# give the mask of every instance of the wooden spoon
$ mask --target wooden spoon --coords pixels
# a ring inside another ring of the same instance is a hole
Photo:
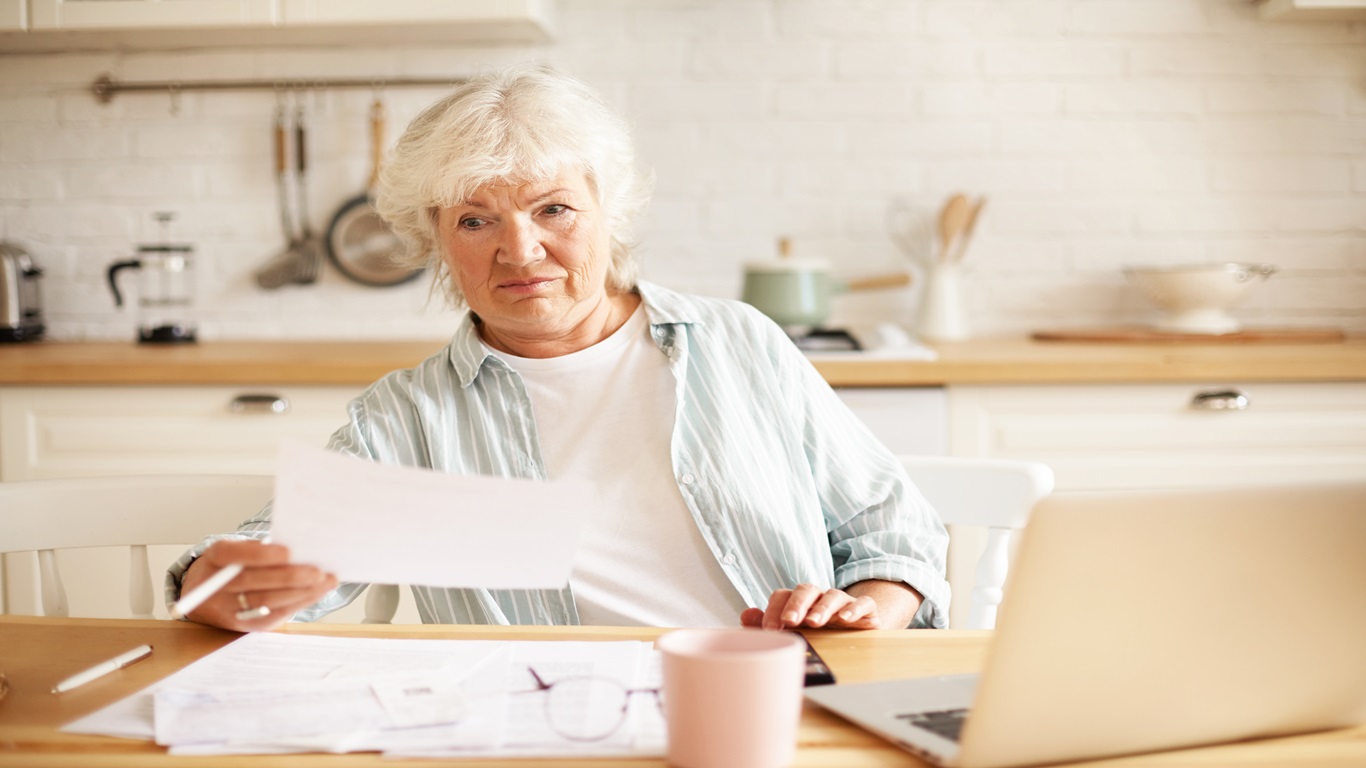
[[[967,196],[960,193],[950,196],[939,213],[938,228],[940,244],[939,260],[944,261],[949,260],[951,247],[969,221],[972,210],[972,205]]]
[[[971,204],[966,220],[963,225],[958,245],[952,256],[953,261],[961,261],[966,251],[973,234],[980,213],[986,202],[986,198],[984,195]]]

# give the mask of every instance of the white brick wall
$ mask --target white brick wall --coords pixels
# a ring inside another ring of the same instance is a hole
[[[175,237],[195,244],[200,272],[199,309],[206,338],[438,338],[448,333],[456,318],[429,300],[425,284],[374,290],[350,283],[329,267],[318,285],[265,292],[253,286],[252,271],[281,248],[270,141],[273,93],[185,92],[172,105],[166,95],[122,95],[102,106],[85,89],[107,71],[125,80],[446,76],[527,58],[549,59],[592,82],[636,124],[643,161],[657,172],[657,198],[645,226],[644,275],[681,289],[737,297],[744,261],[771,255],[778,236],[791,236],[799,255],[827,257],[849,276],[920,266],[929,244],[925,221],[948,194],[959,190],[991,197],[967,261],[973,324],[978,333],[1024,333],[1036,328],[1144,321],[1149,309],[1119,275],[1126,264],[1244,260],[1276,263],[1279,271],[1237,314],[1260,325],[1335,325],[1366,333],[1366,23],[1263,23],[1244,0],[562,0],[557,43],[545,46],[362,49],[315,48],[0,56],[0,236],[25,246],[42,267],[52,337],[130,339],[135,318],[114,308],[103,279],[106,266],[158,236],[153,211],[176,211]],[[369,173],[366,112],[373,94],[364,90],[309,95],[312,224],[322,229],[340,204],[360,191]],[[842,297],[834,321],[914,323],[918,289]],[[385,92],[390,140],[439,88]],[[908,254],[889,234],[892,223],[920,238]]]

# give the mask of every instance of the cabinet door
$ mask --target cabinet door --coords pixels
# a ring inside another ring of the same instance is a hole
[[[901,387],[897,388],[840,388],[836,390],[841,399],[854,413],[894,453],[900,455],[944,455],[947,451],[947,397],[942,387]]]
[[[0,0],[0,31],[16,31],[28,29],[27,0]]]
[[[371,0],[283,0],[282,17],[285,24],[344,24],[418,22],[480,22],[521,21],[531,19],[544,19],[549,15],[548,4],[543,0],[403,0],[380,2]]]
[[[0,480],[139,474],[220,473],[274,474],[279,441],[290,437],[321,446],[346,419],[346,405],[361,389],[348,387],[261,387],[78,387],[0,388]],[[122,617],[126,608],[126,552],[120,549],[97,548],[59,552],[73,616]],[[36,556],[24,554],[1,557],[0,590],[6,595],[6,610],[17,613],[37,613]],[[328,622],[357,622],[363,617],[364,595],[352,605],[327,617]],[[149,547],[150,562],[169,565],[185,548],[179,546]],[[415,623],[419,620],[410,597],[403,598],[395,623]],[[156,615],[166,618],[164,606],[157,606]],[[243,509],[243,520],[259,510]]]
[[[279,441],[293,437],[321,446],[346,419],[345,405],[360,390],[347,387],[76,387],[8,388],[0,391],[0,480],[132,474],[221,473],[273,474]]]
[[[30,0],[31,29],[126,29],[193,28],[272,25],[278,21],[278,0]]]
[[[949,388],[951,454],[1026,459],[1049,463],[1055,471],[1057,491],[1162,488],[1354,480],[1366,480],[1366,383],[1251,383],[1231,385],[958,386]],[[1222,392],[1240,393],[1246,400],[1241,406],[1231,397],[1209,397]],[[1196,401],[1234,407],[1211,409]]]

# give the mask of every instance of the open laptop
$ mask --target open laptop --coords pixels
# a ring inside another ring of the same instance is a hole
[[[934,763],[967,768],[1025,765],[1155,751],[1252,738],[1345,727],[1366,721],[1366,483],[1206,491],[1058,494],[1040,502],[1023,536],[982,674],[826,686],[806,689],[806,697]],[[953,713],[968,707],[965,720]]]

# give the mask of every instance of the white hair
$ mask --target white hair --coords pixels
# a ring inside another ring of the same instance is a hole
[[[380,174],[375,208],[407,247],[400,266],[433,269],[433,277],[458,307],[464,298],[445,266],[437,225],[438,210],[466,201],[477,189],[495,183],[547,180],[567,169],[582,169],[598,201],[611,239],[611,256],[607,277],[608,286],[621,291],[634,288],[637,276],[632,223],[649,202],[649,179],[636,169],[630,130],[624,120],[611,111],[593,90],[577,79],[541,65],[521,65],[472,77],[414,118],[400,138]]]

